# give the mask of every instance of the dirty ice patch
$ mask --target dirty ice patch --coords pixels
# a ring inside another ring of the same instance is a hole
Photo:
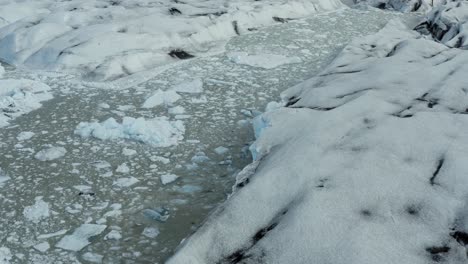
[[[34,204],[30,206],[26,206],[23,211],[23,214],[26,219],[34,223],[38,223],[42,220],[49,217],[49,204],[41,199],[43,198],[41,197],[36,197],[36,199],[35,204]]]
[[[194,80],[186,81],[178,84],[172,87],[171,90],[181,93],[202,93],[203,91],[203,81],[200,79],[196,79]]]
[[[44,101],[49,100],[53,97],[51,93],[51,88],[47,85],[43,83],[35,81],[23,79],[7,79],[3,80],[0,80],[0,127],[7,126],[9,121],[29,112],[37,109],[41,107],[41,102]]]
[[[67,152],[67,150],[63,147],[53,147],[53,146],[39,151],[34,157],[39,160],[42,161],[49,161],[57,159],[63,157]]]
[[[137,141],[157,147],[166,147],[178,144],[178,141],[183,139],[185,128],[182,121],[170,121],[163,117],[159,117],[152,119],[124,117],[122,123],[118,123],[114,118],[110,118],[100,123],[96,122],[81,122],[77,127],[74,133],[85,138],[93,137],[103,140],[112,140],[125,139]]]
[[[87,224],[83,224],[78,228],[70,235],[63,237],[56,245],[56,247],[71,251],[78,251],[90,244],[89,238],[96,236],[102,233],[106,229],[107,225]]]
[[[301,63],[301,59],[298,57],[287,57],[282,55],[268,54],[249,54],[245,52],[232,52],[227,54],[229,60],[237,64],[249,65],[249,66],[267,69],[272,69],[286,64]]]
[[[143,103],[142,108],[152,108],[161,105],[171,105],[180,99],[182,97],[175,91],[171,90],[167,91],[163,91],[158,89],[155,93],[148,98],[147,98],[145,102]]]

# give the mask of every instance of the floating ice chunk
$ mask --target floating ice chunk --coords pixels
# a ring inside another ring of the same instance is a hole
[[[49,147],[38,152],[34,157],[39,160],[42,161],[49,161],[57,159],[63,157],[67,152],[67,150],[63,147]]]
[[[163,104],[167,105],[171,105],[180,99],[181,97],[180,95],[176,93],[176,91],[171,90],[167,91],[163,91],[158,89],[158,90],[143,103],[142,108],[152,108]]]
[[[132,149],[124,148],[122,150],[122,154],[125,156],[132,156],[138,153],[137,152],[137,151]]]
[[[34,132],[25,131],[18,133],[17,140],[19,141],[23,141],[31,139],[35,134]]]
[[[82,257],[85,261],[93,263],[102,263],[103,257],[102,255],[96,253],[88,252],[84,254],[83,253]]]
[[[165,185],[175,181],[175,180],[180,177],[179,176],[172,174],[163,174],[165,175],[161,175],[160,179],[161,179],[162,184]]]
[[[149,160],[156,162],[156,161],[160,162],[164,164],[168,164],[170,163],[170,159],[160,156],[153,156],[149,158],[151,159]]]
[[[232,52],[227,54],[228,58],[234,63],[248,65],[253,67],[257,67],[267,69],[272,69],[285,64],[300,63],[303,61],[298,57],[287,57],[282,55],[266,54],[260,54],[252,55],[245,52]]]
[[[116,172],[125,174],[130,172],[130,168],[128,167],[126,163],[123,163],[117,167]]]
[[[76,229],[71,235],[64,236],[56,245],[56,247],[71,251],[79,251],[91,243],[87,240],[90,238],[98,235],[102,233],[106,229],[107,225],[87,224],[83,224]]]
[[[115,230],[111,230],[104,238],[104,240],[120,240],[122,237],[121,233],[119,231]]]
[[[149,238],[156,238],[159,234],[160,232],[158,228],[154,227],[147,227],[143,230],[142,235],[143,235]]]
[[[103,109],[107,109],[110,108],[110,105],[106,103],[101,103],[97,106]]]
[[[43,201],[41,197],[36,197],[35,200],[35,204],[30,206],[26,206],[23,211],[23,214],[26,219],[34,223],[39,223],[41,220],[49,217],[49,205],[48,203]]]
[[[169,212],[167,209],[160,207],[161,208],[149,209],[144,209],[142,212],[144,216],[152,220],[155,220],[161,222],[166,222],[169,217]]]
[[[168,110],[169,114],[176,115],[184,114],[185,113],[185,109],[184,108],[180,106],[175,106],[177,107],[173,107]]]
[[[219,155],[223,155],[229,151],[229,149],[225,147],[221,146],[218,147],[214,149],[215,150],[213,151]]]
[[[1,168],[0,169],[0,187],[2,187],[5,183],[6,181],[10,180],[10,177],[5,174]]]
[[[193,185],[188,184],[186,185],[185,185],[180,188],[180,192],[185,193],[189,193],[189,194],[201,191],[203,189],[199,186]]]
[[[183,139],[183,135],[185,132],[185,128],[182,121],[169,121],[164,117],[160,117],[151,119],[124,117],[122,123],[118,123],[114,118],[110,118],[101,123],[94,122],[90,123],[86,122],[81,122],[77,127],[74,133],[82,137],[86,138],[91,136],[103,140],[129,139],[152,145],[156,147],[166,147],[178,144],[178,141]]]
[[[11,253],[10,249],[6,247],[2,246],[0,248],[0,264],[9,264],[12,259],[13,255]]]
[[[0,78],[2,78],[5,72],[5,70],[3,66],[1,64],[0,67]]]
[[[124,178],[120,178],[113,182],[113,186],[120,187],[120,188],[124,188],[129,187],[140,181],[134,177],[126,177]]]
[[[46,252],[50,247],[49,243],[47,242],[43,242],[33,246],[34,248],[35,249],[41,252]]]
[[[206,154],[202,152],[199,152],[195,154],[191,159],[192,162],[197,163],[202,163],[210,160],[206,155]]]
[[[203,91],[203,81],[200,79],[196,79],[189,81],[180,83],[172,87],[171,90],[182,93],[202,93]]]

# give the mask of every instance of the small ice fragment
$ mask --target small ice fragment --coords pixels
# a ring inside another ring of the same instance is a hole
[[[120,240],[122,237],[121,233],[119,231],[115,230],[111,230],[104,238],[104,240]]]
[[[160,207],[159,208],[151,209],[144,209],[143,211],[143,215],[148,218],[154,220],[161,222],[166,222],[169,217],[169,212],[167,209]]]
[[[165,185],[175,181],[175,180],[180,177],[179,176],[172,174],[163,174],[165,175],[161,175],[160,179],[161,179],[162,184]]]
[[[163,91],[158,89],[153,95],[146,99],[147,100],[143,103],[142,108],[152,108],[158,106],[162,104],[169,105],[171,105],[177,101],[182,97],[174,91],[173,90],[167,91]]]
[[[83,224],[76,229],[71,235],[64,236],[56,245],[56,247],[72,251],[78,251],[90,244],[88,239],[92,237],[96,236],[102,233],[106,229],[106,225],[87,224]]]
[[[22,131],[24,132],[19,133],[17,137],[18,142],[19,141],[23,141],[31,139],[35,134],[35,133],[27,131]]]
[[[0,169],[0,187],[2,187],[5,183],[7,181],[11,178],[5,174],[1,168]]]
[[[175,106],[177,107],[173,107],[168,110],[169,114],[176,115],[180,115],[185,113],[185,109],[184,108],[180,106]]]
[[[102,263],[103,257],[102,255],[90,252],[88,252],[82,255],[83,260],[88,261],[86,262],[97,263]]]
[[[49,217],[49,205],[48,203],[43,201],[41,197],[36,197],[35,200],[35,204],[34,204],[30,206],[26,206],[23,211],[23,214],[25,218],[34,223],[38,223],[43,219]]]
[[[217,153],[219,155],[223,155],[229,151],[229,149],[225,147],[221,146],[218,147],[214,149],[215,153]]]
[[[123,163],[117,167],[116,172],[125,174],[130,172],[130,168],[128,167],[126,163]]]
[[[97,106],[104,109],[106,109],[110,108],[110,105],[106,103],[101,103]]]
[[[147,227],[143,230],[142,235],[143,235],[149,238],[156,238],[159,234],[160,232],[158,228],[154,227]]]
[[[34,249],[35,249],[41,252],[46,252],[50,247],[50,246],[48,242],[43,242],[38,244],[34,246],[33,245]]]
[[[132,185],[133,185],[140,181],[134,177],[123,177],[125,178],[120,178],[113,182],[113,184],[114,186],[122,188],[129,187]]]
[[[124,148],[122,150],[122,154],[125,156],[131,156],[137,154],[137,151],[132,149]]]
[[[66,150],[65,148],[61,147],[49,147],[38,152],[34,157],[39,160],[42,161],[49,161],[57,159],[65,155],[67,151]]]
[[[200,79],[196,79],[194,80],[188,81],[180,83],[172,87],[171,89],[177,92],[184,93],[202,93],[203,91],[203,81]]]

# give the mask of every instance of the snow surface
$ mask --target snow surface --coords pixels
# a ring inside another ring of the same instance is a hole
[[[0,128],[6,126],[13,119],[37,109],[41,107],[41,102],[44,101],[49,100],[53,97],[49,86],[41,82],[23,79],[0,79]]]
[[[58,2],[51,0],[18,0],[10,1],[2,0],[0,4],[0,59],[10,64],[21,65],[34,69],[61,70],[78,71],[90,80],[111,80],[173,62],[175,59],[167,54],[174,49],[186,49],[195,54],[208,51],[213,46],[212,41],[221,41],[233,36],[247,33],[254,29],[283,21],[273,18],[297,18],[321,11],[333,10],[344,6],[337,0],[269,0],[261,1],[239,0],[208,0],[204,1],[190,0],[181,2],[148,0],[134,1],[119,1],[95,0]]]
[[[75,134],[85,138],[94,137],[103,140],[127,139],[137,141],[157,147],[166,147],[178,144],[178,141],[182,140],[185,129],[182,121],[168,121],[166,117],[159,117],[151,119],[140,118],[124,117],[122,123],[118,123],[114,118],[110,118],[101,123],[95,122],[82,122],[76,127]]]
[[[468,51],[451,48],[424,37],[396,20],[377,34],[353,41],[328,67],[317,76],[291,88],[282,94],[284,107],[262,114],[255,122],[258,138],[252,148],[257,160],[238,175],[234,193],[205,223],[194,235],[184,241],[179,250],[167,263],[290,263],[423,264],[441,262],[455,264],[468,262],[465,245],[468,232],[468,181],[467,175],[468,138],[467,91]]]
[[[102,233],[107,227],[106,225],[88,224],[83,224],[75,230],[72,234],[65,236],[55,245],[56,247],[72,251],[78,251],[90,244],[89,239]]]
[[[282,55],[268,54],[249,54],[245,52],[232,52],[227,54],[228,58],[235,63],[248,65],[253,67],[257,67],[267,69],[272,69],[278,67],[282,65],[294,63],[300,63],[301,59],[298,57],[287,57]]]

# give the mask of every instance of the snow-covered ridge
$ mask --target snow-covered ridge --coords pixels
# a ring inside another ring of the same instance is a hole
[[[193,236],[187,239],[168,263],[296,263],[423,264],[441,262],[454,264],[468,262],[465,246],[468,242],[468,183],[466,159],[468,155],[468,77],[468,51],[451,48],[422,36],[396,20],[378,33],[355,41],[346,47],[336,60],[319,75],[286,91],[283,96],[285,106],[264,114],[255,121],[258,138],[253,148],[258,161],[249,166],[240,174],[232,196],[206,222]]]
[[[183,55],[170,52],[176,49],[184,49],[194,54],[208,51],[212,42],[226,39],[239,34],[244,34],[259,27],[286,22],[291,19],[305,16],[309,14],[344,7],[339,0],[269,0],[261,1],[239,0],[219,0],[157,1],[153,0],[133,1],[93,0],[60,2],[48,0],[8,1],[4,0],[0,2],[0,59],[12,64],[25,66],[29,68],[65,71],[77,71],[92,80],[111,80],[172,62]]]

